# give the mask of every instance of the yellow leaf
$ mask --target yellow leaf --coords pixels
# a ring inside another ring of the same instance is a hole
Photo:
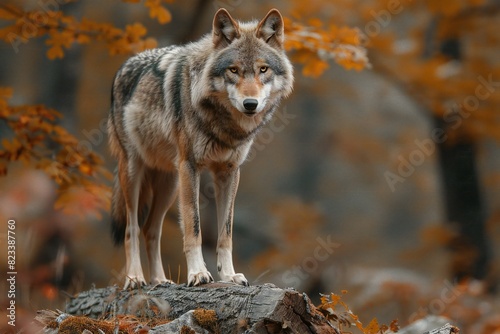
[[[311,26],[315,27],[319,27],[318,28],[323,26],[323,21],[318,18],[312,18],[308,20],[308,24]]]
[[[30,119],[30,117],[26,115],[21,115],[19,118],[19,123],[23,125],[25,125],[29,123]]]
[[[350,70],[353,69],[359,71],[363,70],[365,68],[366,64],[362,62],[357,62],[350,59],[342,58],[338,59],[336,59],[336,61],[339,65],[343,66],[346,70]]]
[[[150,17],[153,18],[157,18],[157,19],[160,24],[164,24],[170,22],[171,20],[171,14],[167,9],[162,6],[161,5],[161,0],[146,0],[145,5],[147,7],[150,9]]]
[[[67,31],[60,32],[56,31],[51,31],[49,40],[48,38],[45,43],[51,47],[47,52],[47,57],[52,60],[58,58],[63,58],[64,54],[63,47],[69,48],[75,40],[75,36],[73,32]]]
[[[165,24],[171,21],[171,13],[165,8],[161,6],[157,6],[153,11],[153,7],[150,11],[150,16],[153,18],[155,18],[155,16],[160,24]]]
[[[86,44],[90,43],[91,40],[89,36],[85,34],[80,34],[76,37],[76,41],[80,44]]]
[[[19,25],[10,25],[12,26],[7,26],[3,28],[0,28],[0,40],[2,40],[12,45],[15,43],[20,42],[25,43],[28,41],[28,37],[33,37],[22,33],[22,27]]]
[[[360,34],[360,30],[347,27],[343,27],[338,30],[338,36],[341,43],[356,45],[358,45],[361,43]]]
[[[59,31],[53,31],[50,33],[50,37],[45,43],[50,46],[63,46],[67,48],[69,48],[71,45],[75,40],[75,35],[73,32],[69,31],[57,32]]]
[[[134,23],[134,24],[126,26],[126,32],[130,40],[130,41],[135,42],[137,41],[143,36],[147,33],[147,30],[142,24],[138,23]]]
[[[133,45],[131,45],[132,50],[135,52],[140,52],[149,49],[156,48],[157,46],[157,41],[153,38],[147,38],[146,40],[142,40],[138,42]]]
[[[324,61],[320,59],[315,59],[317,60],[309,60],[305,65],[303,69],[303,74],[306,76],[317,77],[323,73],[329,66],[328,62]]]
[[[61,17],[60,21],[66,25],[66,26],[70,26],[74,25],[76,21],[75,17],[71,16],[65,16]]]
[[[90,165],[86,164],[80,164],[79,169],[79,171],[83,174],[88,175],[92,175],[92,169]]]
[[[130,44],[123,38],[121,38],[109,43],[109,51],[111,55],[125,54],[129,52],[130,50]]]
[[[380,330],[380,327],[376,318],[373,318],[366,328],[364,328],[364,333],[367,334],[378,334]]]

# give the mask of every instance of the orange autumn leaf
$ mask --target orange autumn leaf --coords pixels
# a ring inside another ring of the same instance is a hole
[[[380,330],[380,327],[376,318],[373,318],[371,322],[364,328],[364,334],[379,334]]]
[[[306,62],[304,67],[303,70],[303,74],[306,76],[317,77],[321,75],[329,66],[328,62],[324,61],[320,59],[310,59],[310,60]]]
[[[138,41],[141,37],[145,35],[147,32],[146,28],[141,24],[139,23],[133,23],[135,24],[127,25],[125,31],[129,40],[130,41],[134,42]]]
[[[161,5],[162,0],[146,0],[145,5],[147,7],[151,10],[149,14],[151,18],[156,18],[159,23],[161,24],[165,24],[171,21],[171,15],[170,11]]]
[[[54,60],[55,59],[60,58],[60,59],[64,57],[64,52],[62,47],[60,46],[52,46],[51,48],[47,50],[47,56],[50,60]]]
[[[92,175],[92,167],[88,164],[84,163],[79,166],[79,171],[83,174],[88,175]]]

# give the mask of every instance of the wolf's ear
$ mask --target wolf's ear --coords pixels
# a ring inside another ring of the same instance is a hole
[[[274,47],[282,49],[284,40],[284,26],[283,19],[280,13],[277,9],[271,9],[265,17],[259,24],[257,28],[256,36],[265,40],[269,44]]]
[[[236,38],[240,38],[239,26],[237,22],[232,18],[226,9],[222,8],[217,11],[214,17],[213,24],[212,37],[215,48],[227,46]]]

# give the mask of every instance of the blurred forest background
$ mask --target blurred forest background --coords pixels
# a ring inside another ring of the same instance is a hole
[[[500,0],[328,0],[292,1],[192,0],[98,1],[29,0],[0,3],[0,204],[0,236],[5,246],[8,219],[16,219],[17,290],[18,321],[31,322],[33,312],[41,308],[63,309],[66,296],[96,286],[123,284],[124,248],[114,248],[109,235],[109,188],[115,164],[107,149],[106,125],[113,75],[130,55],[146,48],[194,41],[210,30],[214,12],[223,6],[240,20],[260,19],[274,6],[286,17],[287,47],[296,69],[294,95],[283,104],[273,121],[259,135],[248,161],[243,167],[235,208],[234,247],[236,266],[254,285],[267,282],[304,291],[317,303],[320,293],[349,291],[343,298],[354,312],[367,321],[374,317],[386,323],[397,317],[402,326],[428,314],[447,315],[466,333],[493,333],[500,330],[498,287],[500,265]],[[173,281],[186,282],[186,271],[176,207],[168,215],[162,239],[164,265]],[[209,269],[215,273],[216,220],[209,177],[204,177],[201,188],[204,253]],[[4,318],[7,283],[2,278],[1,313]],[[7,270],[7,256],[0,256],[1,277]]]

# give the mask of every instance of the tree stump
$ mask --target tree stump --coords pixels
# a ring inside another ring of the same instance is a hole
[[[119,333],[180,334],[227,334],[250,333],[254,334],[295,333],[305,334],[312,333],[324,334],[328,333],[341,334],[340,329],[335,327],[337,323],[332,324],[310,301],[305,293],[300,293],[292,289],[282,289],[270,284],[246,287],[228,283],[212,283],[198,287],[170,284],[148,286],[133,290],[123,290],[116,286],[85,291],[70,299],[66,306],[66,312],[56,311],[39,311],[36,319],[43,324],[47,334],[87,333],[115,334]],[[429,316],[401,329],[398,333],[411,334],[458,334],[459,329],[447,323],[447,318]]]
[[[314,306],[306,295],[291,289],[282,289],[270,284],[246,287],[227,283],[213,283],[197,287],[169,284],[143,287],[135,290],[123,290],[117,287],[94,289],[84,292],[70,299],[66,306],[66,313],[73,315],[83,315],[95,319],[115,318],[120,315],[130,315],[142,318],[162,318],[176,320],[150,329],[152,333],[201,333],[255,333],[333,333],[340,334]],[[206,314],[200,314],[200,309],[213,311],[213,320]]]

